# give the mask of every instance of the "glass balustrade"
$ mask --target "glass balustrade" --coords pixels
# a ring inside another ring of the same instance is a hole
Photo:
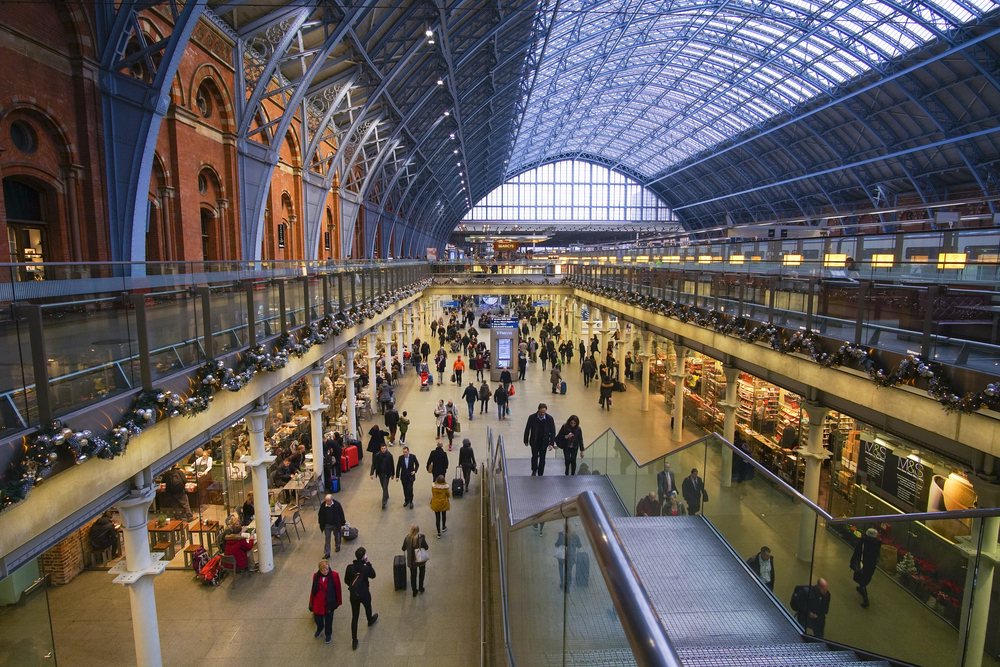
[[[323,282],[328,275],[331,309],[339,310],[338,276],[343,276],[345,307],[350,307],[351,281],[356,281],[359,302],[390,292],[388,285],[414,283],[427,275],[427,263],[401,261],[389,266],[364,262],[196,262],[129,264],[34,264],[29,276],[22,265],[0,265],[0,298],[6,307],[0,310],[0,333],[9,353],[0,373],[0,432],[14,432],[39,424],[39,395],[35,381],[36,368],[45,368],[47,411],[55,417],[141,386],[140,306],[144,311],[151,378],[155,381],[205,362],[209,355],[204,338],[209,330],[215,357],[243,350],[249,345],[251,320],[258,342],[280,333],[283,312],[290,330],[321,319],[326,313]],[[362,285],[361,271],[368,273],[376,266],[383,272],[382,281],[373,283],[370,275]],[[247,282],[253,298],[253,313],[248,309]],[[284,281],[284,312],[277,281]],[[212,321],[205,324],[206,305]],[[33,358],[44,349],[44,360]]]

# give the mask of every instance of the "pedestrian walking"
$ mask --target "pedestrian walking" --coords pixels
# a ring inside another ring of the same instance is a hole
[[[373,481],[377,476],[382,489],[382,509],[385,510],[389,497],[389,482],[393,477],[395,466],[395,461],[391,453],[388,452],[385,444],[383,444],[378,452],[372,457],[370,477]]]
[[[462,382],[462,375],[465,368],[465,364],[462,358],[459,354],[453,364],[454,381],[457,385],[461,386]]]
[[[403,411],[398,421],[398,428],[400,436],[400,445],[406,445],[406,435],[411,421],[407,417],[407,411]]]
[[[478,390],[478,396],[480,403],[480,414],[483,414],[488,411],[490,398],[492,393],[489,384],[484,380]]]
[[[565,475],[576,475],[577,456],[584,459],[583,448],[583,440],[582,431],[579,425],[579,418],[575,415],[571,415],[567,421],[560,429],[555,438],[555,444],[563,451],[565,462]]]
[[[694,516],[700,511],[703,502],[708,502],[709,498],[702,478],[698,476],[698,470],[694,468],[689,476],[682,483],[682,495],[687,505],[688,514]]]
[[[532,413],[527,419],[523,439],[524,445],[531,448],[531,476],[542,476],[544,472],[546,453],[553,446],[556,433],[555,422],[552,416],[547,414],[547,405],[540,402],[536,413]]]
[[[356,650],[358,646],[357,629],[360,608],[364,605],[368,627],[374,626],[378,619],[378,614],[372,614],[371,607],[371,597],[369,581],[377,576],[374,568],[369,561],[364,547],[359,547],[355,553],[356,558],[346,569],[344,579],[350,591],[350,600],[352,608],[352,649]]]
[[[614,386],[614,382],[611,376],[602,374],[602,378],[600,386],[600,396],[599,403],[602,407],[602,409],[611,410],[612,394]]]
[[[464,479],[464,486],[465,492],[468,492],[470,484],[471,474],[475,473],[478,474],[477,465],[470,438],[464,438],[462,445],[459,451],[459,466],[461,467]]]
[[[435,481],[432,485],[432,497],[430,506],[435,515],[435,523],[437,531],[437,536],[440,540],[442,532],[447,532],[446,519],[447,512],[450,508],[450,488],[445,479],[445,475],[442,474],[435,477]]]
[[[775,570],[773,557],[770,548],[766,546],[762,546],[758,553],[751,557],[746,562],[750,568],[760,579],[762,583],[772,591],[774,590],[775,576]]]
[[[384,419],[386,426],[389,430],[389,445],[392,446],[394,444],[400,417],[398,412],[391,403],[384,414]]]
[[[504,367],[500,375],[499,381],[503,386],[505,391],[509,392],[510,387],[512,383],[512,378],[509,369],[506,367]]]
[[[419,466],[416,456],[410,453],[409,447],[404,446],[401,454],[398,458],[395,471],[396,481],[400,482],[403,489],[404,501],[403,506],[413,509],[413,486]]]
[[[327,494],[323,503],[320,507],[318,514],[318,524],[325,537],[324,558],[330,558],[330,540],[332,534],[335,539],[335,549],[337,553],[341,550],[342,529],[346,522],[344,511],[342,506],[331,494]]]
[[[469,420],[473,421],[474,408],[479,395],[473,381],[470,381],[464,391],[463,396],[467,403],[469,416]]]
[[[454,435],[455,431],[459,428],[457,418],[453,413],[449,411],[444,418],[443,425],[448,441],[448,451],[452,450]]]
[[[862,595],[863,601],[861,606],[866,609],[869,605],[869,598],[867,592],[867,587],[872,578],[878,563],[882,543],[875,528],[868,528],[863,536],[856,546],[850,562],[850,566],[854,573],[853,578],[858,585],[855,589]]]
[[[554,359],[550,374],[550,383],[554,394],[559,392],[559,386],[562,380],[560,366]]]
[[[797,618],[803,629],[803,634],[807,634],[809,629],[813,629],[813,634],[818,638],[823,638],[825,630],[825,618],[828,613],[831,599],[827,581],[820,577],[814,586],[810,587],[806,601],[797,611]]]
[[[436,421],[436,439],[440,439],[444,432],[443,425],[444,419],[447,412],[443,399],[441,399],[435,408],[433,413]]]
[[[317,638],[325,632],[325,641],[328,645],[332,640],[333,611],[342,604],[342,593],[339,575],[331,570],[327,559],[319,560],[318,571],[314,574],[308,607],[313,614],[317,629],[313,637]]]
[[[432,480],[437,479],[438,476],[443,476],[447,474],[449,466],[449,458],[446,452],[444,451],[442,442],[438,442],[436,447],[430,454],[427,463],[427,470],[431,475]]]
[[[508,403],[509,399],[508,392],[502,384],[496,388],[493,395],[493,399],[497,406],[499,420],[504,420],[508,412]]]
[[[429,547],[417,524],[412,524],[402,546],[410,573],[412,596],[416,597],[420,593],[424,592],[424,587],[426,564],[429,559],[428,551]]]

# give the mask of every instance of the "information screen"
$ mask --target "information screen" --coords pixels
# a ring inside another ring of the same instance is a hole
[[[502,366],[510,366],[512,358],[513,340],[509,338],[500,338],[497,340],[498,352],[498,363]]]

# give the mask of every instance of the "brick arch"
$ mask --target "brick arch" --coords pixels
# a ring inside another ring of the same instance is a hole
[[[100,60],[100,55],[96,51],[97,38],[90,16],[82,3],[74,2],[67,0],[55,0],[54,5],[62,23],[66,38],[66,42],[72,56],[88,57]]]
[[[227,132],[236,132],[235,115],[235,108],[229,87],[220,83],[225,80],[221,71],[212,63],[203,63],[194,70],[189,80],[187,107],[196,111],[196,100],[197,92],[206,81],[210,81],[221,102],[218,110],[222,123],[222,131]]]
[[[78,149],[76,145],[70,141],[71,134],[68,128],[62,123],[58,121],[56,111],[47,105],[42,105],[35,97],[14,95],[0,100],[0,122],[13,112],[25,112],[41,123],[44,127],[56,140],[61,162],[65,164],[75,164],[79,163]]]

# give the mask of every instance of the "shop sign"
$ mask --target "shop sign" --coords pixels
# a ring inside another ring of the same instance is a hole
[[[515,318],[493,318],[490,322],[490,328],[496,329],[497,328],[518,328],[518,320]]]
[[[533,301],[533,307],[541,307],[546,308],[550,307],[551,300],[537,300]]]
[[[518,250],[519,246],[518,242],[510,241],[494,241],[493,243],[494,251],[514,251]]]
[[[916,460],[895,455],[891,449],[875,442],[864,441],[860,453],[858,467],[858,480],[866,485],[871,492],[888,499],[895,499],[905,510],[918,512],[943,510],[943,508],[928,506],[933,469]]]

